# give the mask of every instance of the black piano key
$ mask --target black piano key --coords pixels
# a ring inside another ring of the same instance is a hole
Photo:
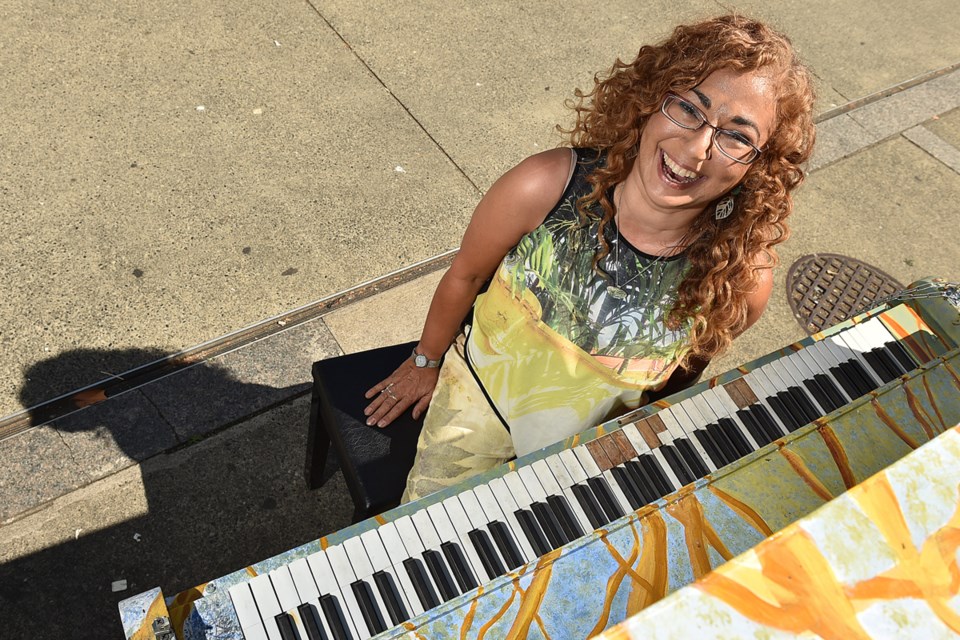
[[[906,371],[890,350],[889,345],[884,345],[881,347],[877,347],[876,350],[877,354],[884,362],[893,375],[898,378],[906,373],[911,373]]]
[[[298,633],[294,622],[291,616],[285,612],[275,615],[275,622],[279,630],[282,640],[299,640]]]
[[[350,586],[355,596],[368,630],[375,634],[385,631],[387,628],[378,608],[370,586],[363,580],[354,581]]]
[[[354,640],[346,623],[344,613],[335,597],[328,594],[320,597],[321,609],[326,620],[329,628],[334,637],[334,640]]]
[[[691,471],[697,478],[702,478],[709,473],[709,469],[705,464],[700,455],[689,441],[684,438],[678,438],[673,443]]]
[[[492,578],[502,575],[506,572],[486,532],[478,529],[468,532],[468,536],[473,543],[479,557],[488,575]]]
[[[452,599],[459,595],[453,579],[448,570],[441,554],[433,549],[424,552],[423,557],[427,567],[433,577],[441,596],[444,601]]]
[[[637,487],[636,487],[633,479],[625,469],[620,467],[613,467],[611,472],[615,480],[620,487],[627,499],[632,509],[637,510],[646,504],[643,499]]]
[[[853,382],[858,390],[854,397],[859,397],[867,394],[875,388],[875,384],[870,376],[866,371],[859,361],[854,359],[846,361],[840,364],[840,367],[846,371],[848,376]]]
[[[661,467],[658,460],[651,454],[647,453],[637,457],[636,461],[643,469],[646,473],[646,476],[653,482],[658,494],[659,499],[673,492],[674,488],[667,476],[665,472]]]
[[[847,403],[841,390],[831,378],[825,374],[819,374],[815,374],[814,378],[819,382],[821,388],[829,398],[830,402],[830,411],[838,409],[842,407]]]
[[[783,436],[782,427],[777,423],[775,418],[765,406],[761,404],[756,404],[749,407],[748,412],[753,418],[758,425],[768,433],[771,440],[772,441]]]
[[[725,457],[717,444],[714,440],[712,434],[705,429],[697,429],[691,435],[697,440],[717,469],[719,469],[728,463]]]
[[[325,634],[322,627],[317,619],[318,612],[315,610],[314,606],[309,603],[298,605],[298,611],[304,627],[307,633],[307,640],[330,640]]]
[[[862,395],[860,386],[851,378],[846,367],[839,365],[829,369],[830,373],[840,384],[850,399],[856,399]]]
[[[897,377],[896,373],[888,368],[887,364],[878,354],[878,350],[875,349],[861,353],[872,370],[881,380],[884,384],[896,379]]]
[[[587,483],[589,487],[593,492],[607,517],[608,517],[608,523],[625,515],[603,477],[594,477],[588,478]]]
[[[392,575],[383,571],[378,571],[373,574],[373,578],[382,598],[393,625],[400,624],[405,621],[410,617],[406,609],[398,588],[395,583]]]
[[[403,560],[402,564],[407,572],[419,600],[424,610],[431,609],[441,604],[431,584],[424,568],[421,562],[414,558]]]
[[[588,487],[581,484],[578,484],[571,487],[573,493],[594,529],[598,529],[610,522],[606,518],[602,508],[593,493]]]
[[[457,545],[448,541],[441,544],[441,549],[448,562],[461,589],[464,593],[477,587],[478,583],[461,548]]]
[[[682,485],[686,485],[694,482],[696,478],[693,473],[687,466],[683,459],[672,445],[661,445],[660,451]]]
[[[742,423],[759,446],[764,446],[773,440],[770,430],[757,420],[753,413],[745,409],[741,409],[736,412]],[[778,407],[783,407],[782,403],[776,397],[771,397],[767,399],[779,414]],[[787,411],[784,407],[782,411]]]
[[[543,533],[533,513],[526,509],[519,509],[514,513],[529,543],[538,556],[543,556],[551,551],[550,545]]]
[[[536,502],[531,504],[531,508],[552,546],[552,550],[558,548],[567,542],[566,538],[555,515],[547,504],[542,502]]]
[[[718,419],[717,423],[723,433],[735,447],[738,454],[737,459],[751,453],[754,449],[741,431],[735,421],[728,417],[723,417]]]
[[[803,424],[807,424],[815,420],[823,415],[816,407],[801,387],[792,387],[787,390],[800,409],[803,420]]]
[[[784,425],[789,431],[793,431],[801,426],[795,416],[795,410],[791,410],[785,400],[789,395],[783,392],[781,392],[773,396],[767,398],[768,403]],[[758,442],[759,445],[767,444],[767,442]],[[751,433],[756,439],[756,434]]]
[[[565,497],[561,495],[552,495],[547,497],[547,501],[556,515],[559,522],[568,541],[572,541],[582,537],[585,533],[582,529],[575,515],[569,505]]]
[[[724,459],[725,464],[729,464],[736,460],[740,457],[736,447],[730,439],[728,435],[720,425],[716,423],[711,423],[706,426],[706,431],[712,436]]]
[[[919,364],[910,351],[899,342],[892,341],[885,344],[887,349],[895,358],[901,366],[904,373],[908,373],[916,369]]]
[[[659,492],[657,485],[637,459],[627,461],[624,465],[628,472],[634,480],[634,483],[639,490],[643,499],[643,504],[649,504],[656,501],[664,495]]]
[[[492,521],[488,526],[495,542],[500,551],[504,561],[508,564],[508,569],[517,569],[525,563],[509,529],[502,521]]]
[[[803,380],[803,385],[824,411],[824,415],[834,409],[832,398],[828,395],[827,391],[823,388],[820,381],[816,375],[812,378]]]

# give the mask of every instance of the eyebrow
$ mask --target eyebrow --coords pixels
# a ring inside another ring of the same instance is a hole
[[[749,127],[755,130],[758,138],[762,135],[757,125],[749,119],[742,116],[736,116],[732,118],[732,122],[739,125]],[[712,102],[709,97],[696,88],[692,88],[692,90],[697,96],[704,107],[708,109],[712,107]]]

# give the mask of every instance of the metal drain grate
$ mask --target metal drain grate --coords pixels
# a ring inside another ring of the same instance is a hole
[[[805,256],[799,259],[790,267],[787,277],[787,287],[790,305],[796,319],[809,335],[836,324],[872,306],[873,302],[892,295],[902,289],[903,285],[881,270],[856,259],[836,254],[822,253]]]

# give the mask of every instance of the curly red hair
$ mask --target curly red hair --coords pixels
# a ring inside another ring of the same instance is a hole
[[[618,59],[606,77],[595,77],[593,89],[587,94],[578,89],[570,106],[576,112],[576,125],[565,132],[573,146],[599,149],[606,153],[606,163],[587,178],[593,189],[577,203],[582,217],[586,218],[590,207],[599,204],[603,211],[599,233],[601,244],[594,265],[609,252],[603,232],[615,214],[608,195],[612,187],[628,177],[644,125],[668,92],[681,93],[696,86],[715,70],[758,71],[774,79],[777,88],[776,123],[765,148],[744,177],[732,216],[716,221],[712,204],[695,220],[692,231],[697,236],[687,249],[690,268],[678,291],[678,298],[667,320],[673,328],[689,323],[691,347],[681,363],[689,367],[692,358],[707,360],[723,352],[747,324],[747,296],[757,288],[756,269],[772,267],[778,262],[773,247],[790,236],[786,220],[792,211],[791,192],[803,182],[804,174],[800,165],[810,158],[815,140],[813,117],[814,90],[810,71],[800,62],[788,38],[760,22],[742,16],[730,15],[679,27],[662,43],[642,47],[633,61],[625,63]]]

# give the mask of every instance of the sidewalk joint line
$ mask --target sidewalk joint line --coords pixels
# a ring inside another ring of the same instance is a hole
[[[482,196],[483,192],[427,129],[424,125],[411,111],[407,106],[387,85],[383,80],[358,53],[344,37],[319,10],[314,4],[312,0],[305,0],[318,16],[343,43],[354,56],[389,94],[423,132],[452,165],[472,187],[478,195]]]

